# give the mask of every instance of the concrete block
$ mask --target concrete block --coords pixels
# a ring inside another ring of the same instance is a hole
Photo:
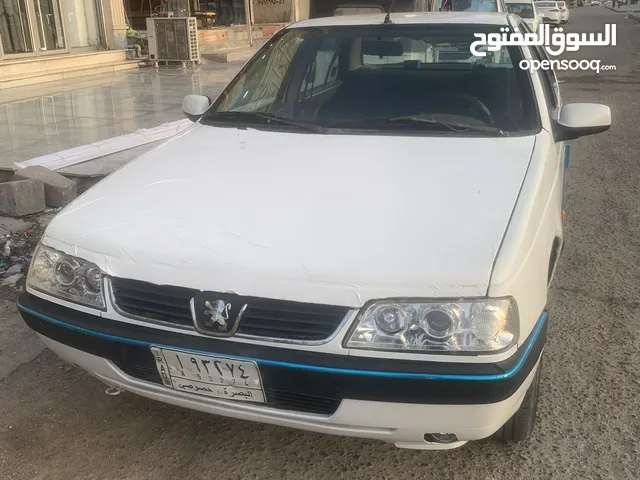
[[[12,216],[17,217],[37,213],[43,211],[46,207],[45,202],[44,185],[42,181],[38,179],[29,179],[0,183],[0,212]]]
[[[42,181],[44,185],[45,201],[47,206],[52,207],[58,207],[63,206],[69,203],[77,197],[77,187],[75,182],[45,167],[39,166],[31,166],[18,170],[15,174],[12,180],[38,179]]]

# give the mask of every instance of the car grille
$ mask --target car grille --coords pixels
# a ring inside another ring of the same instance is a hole
[[[304,303],[252,297],[237,329],[238,334],[297,341],[321,341],[331,336],[342,322],[350,308],[344,307]],[[192,328],[193,324],[190,308],[190,301],[196,290],[172,286],[161,286],[134,280],[112,278],[111,283],[115,304],[123,313],[154,321],[158,321],[177,326]]]
[[[266,406],[277,409],[322,415],[333,415],[342,401],[337,398],[330,398],[298,393],[275,389],[265,387]],[[123,360],[115,361],[116,366],[126,374],[132,377],[142,380],[163,385],[154,363],[152,359],[149,361],[139,361]]]

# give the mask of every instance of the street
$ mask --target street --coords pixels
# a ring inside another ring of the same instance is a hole
[[[617,47],[585,47],[562,58],[601,59],[603,65],[616,65],[616,70],[597,73],[590,71],[557,72],[564,102],[599,102],[611,106],[613,125],[608,132],[571,141],[571,163],[567,173],[565,246],[552,287],[548,307],[550,322],[543,366],[538,418],[532,439],[509,448],[490,440],[467,444],[457,450],[437,452],[403,450],[380,442],[322,435],[213,416],[169,406],[129,394],[108,397],[105,385],[46,351],[20,318],[9,292],[0,303],[0,479],[77,479],[319,479],[428,479],[501,480],[530,479],[637,479],[640,475],[640,220],[640,127],[637,116],[640,97],[640,24],[624,14],[595,6],[571,9],[571,19],[564,32],[603,32],[605,23],[617,23]]]

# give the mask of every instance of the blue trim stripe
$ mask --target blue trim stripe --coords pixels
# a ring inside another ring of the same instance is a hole
[[[181,348],[131,339],[115,336],[94,331],[63,322],[25,307],[18,301],[16,306],[21,310],[53,324],[99,338],[134,345],[148,347],[153,346],[195,354],[206,355],[216,355],[227,358],[255,362],[259,364],[306,370],[325,373],[393,378],[452,380],[487,381],[506,379],[515,375],[525,362],[547,318],[547,313],[543,312],[531,335],[524,352],[517,364],[510,370],[504,373],[488,375],[425,374],[421,373],[392,372],[324,367],[311,365],[243,357],[206,351],[194,350]]]

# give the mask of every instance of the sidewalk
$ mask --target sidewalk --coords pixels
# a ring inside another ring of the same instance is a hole
[[[215,98],[241,67],[243,63],[207,63],[194,68],[170,67],[146,67],[118,74],[99,75],[74,81],[52,82],[40,85],[0,90],[0,170],[10,169],[14,162],[24,161],[42,155],[55,152],[147,128],[184,118],[181,109],[182,98],[187,94],[203,94]],[[123,152],[114,160],[117,166],[143,151],[141,146],[137,151]],[[88,165],[81,164],[76,167],[81,170]]]
[[[640,4],[627,5],[623,5],[616,8],[612,8],[612,2],[607,2],[603,5],[607,8],[613,11],[623,13],[628,13],[634,15],[640,15]]]

